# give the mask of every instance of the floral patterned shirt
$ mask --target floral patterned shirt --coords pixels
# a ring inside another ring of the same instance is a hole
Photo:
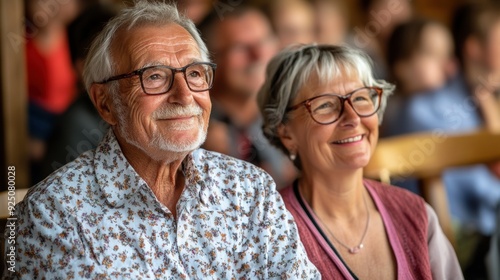
[[[321,277],[307,257],[292,217],[286,209],[271,177],[259,168],[245,162],[220,154],[199,149],[187,156],[183,163],[186,185],[177,204],[177,218],[158,200],[152,191],[126,160],[111,130],[96,149],[85,153],[31,189],[23,201],[16,206],[18,227],[16,249],[16,275],[5,274],[5,278],[41,279],[316,279]]]

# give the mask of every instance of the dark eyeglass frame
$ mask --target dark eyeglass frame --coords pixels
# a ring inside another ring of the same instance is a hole
[[[307,109],[312,119],[317,123],[322,125],[326,125],[331,124],[337,121],[342,116],[345,106],[345,101],[347,101],[356,114],[360,117],[368,117],[374,115],[380,108],[383,91],[383,89],[378,87],[363,87],[355,90],[351,92],[346,95],[330,94],[324,94],[313,97],[305,100],[293,106],[287,108],[285,112],[287,113],[295,110],[303,106]],[[334,96],[340,99],[341,103],[341,107],[340,112],[337,118],[332,121],[328,122],[321,122],[315,119],[312,112],[311,107],[311,102],[314,100],[326,96]],[[358,113],[351,102],[350,97],[357,92],[366,89],[375,90],[378,96],[378,105],[374,112],[370,114],[364,115]]]
[[[150,95],[158,95],[167,93],[171,88],[173,84],[175,73],[182,72],[187,85],[190,90],[194,92],[202,92],[211,89],[213,85],[213,82],[217,66],[215,63],[207,62],[194,62],[184,66],[180,68],[176,68],[164,65],[155,65],[146,67],[133,71],[129,73],[113,76],[100,82],[97,82],[97,84],[105,84],[112,81],[128,78],[138,75],[141,83],[141,87],[144,93]],[[162,68],[166,68],[171,70],[173,74],[169,84],[166,90],[162,92],[156,93],[148,93],[145,88],[143,82],[143,73],[147,70],[154,68],[158,68],[158,67]],[[192,89],[187,80],[186,73],[186,69],[194,65],[207,65],[212,68],[212,80],[208,88],[202,90]]]

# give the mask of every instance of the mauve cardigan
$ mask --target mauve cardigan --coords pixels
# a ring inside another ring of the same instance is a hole
[[[463,279],[460,267],[453,249],[439,227],[436,216],[431,207],[426,204],[422,198],[410,192],[400,188],[383,184],[379,182],[365,179],[364,183],[382,217],[392,250],[396,258],[397,275],[398,279]],[[347,267],[318,230],[315,225],[315,217],[312,211],[296,190],[291,186],[280,191],[287,207],[293,216],[297,225],[301,240],[305,247],[309,258],[321,273],[323,279],[356,279]],[[433,247],[431,251],[434,256],[429,254],[429,246]]]

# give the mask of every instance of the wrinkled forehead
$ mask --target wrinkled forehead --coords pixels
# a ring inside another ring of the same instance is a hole
[[[127,61],[131,63],[140,62],[135,60],[146,60],[151,56],[164,56],[161,60],[168,60],[168,57],[177,55],[175,59],[185,58],[187,63],[198,60],[202,60],[200,49],[195,40],[188,31],[179,25],[173,23],[165,25],[144,25],[136,26],[130,29],[124,29],[118,30],[116,35],[111,45],[111,54],[116,65],[119,64],[125,64]],[[144,61],[144,63],[158,63],[163,61]]]

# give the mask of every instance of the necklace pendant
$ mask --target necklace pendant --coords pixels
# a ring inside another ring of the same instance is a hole
[[[363,244],[360,244],[360,245],[353,247],[348,250],[348,252],[352,254],[356,254],[363,248]]]

